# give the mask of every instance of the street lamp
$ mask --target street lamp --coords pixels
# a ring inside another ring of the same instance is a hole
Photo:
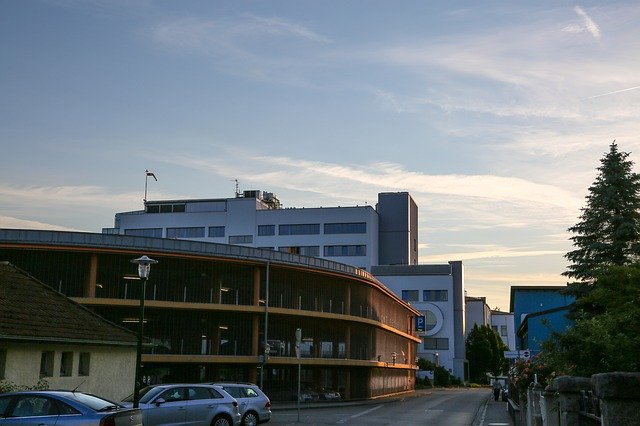
[[[146,284],[150,271],[151,265],[159,262],[144,255],[141,257],[130,261],[138,265],[138,275],[141,281],[139,312],[139,323],[137,339],[135,374],[135,378],[133,400],[133,408],[139,408],[139,394],[141,386],[141,365],[142,343],[144,316],[144,304],[146,293]]]

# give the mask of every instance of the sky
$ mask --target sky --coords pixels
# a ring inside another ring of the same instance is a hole
[[[115,212],[141,210],[147,168],[159,178],[149,182],[148,200],[233,197],[237,179],[240,190],[259,189],[275,193],[286,207],[375,205],[378,192],[409,191],[419,207],[419,261],[424,264],[463,260],[467,295],[486,298],[490,307],[508,310],[511,285],[566,285],[564,254],[572,248],[567,229],[577,222],[601,160],[614,140],[634,163],[640,160],[640,4],[636,1],[462,1],[288,0],[284,1],[6,0],[0,3],[0,227],[98,232],[113,225]]]

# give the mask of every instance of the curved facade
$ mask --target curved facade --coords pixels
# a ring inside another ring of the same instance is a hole
[[[115,323],[137,330],[141,284],[131,260],[144,254],[158,261],[152,268],[146,287],[144,329],[148,343],[143,353],[144,375],[148,382],[236,380],[259,382],[273,400],[291,400],[297,387],[298,361],[301,365],[301,383],[341,390],[345,398],[366,398],[413,389],[417,338],[414,331],[414,317],[420,314],[400,299],[366,271],[327,260],[240,246],[143,237],[50,231],[0,230],[0,260],[7,260],[76,301]],[[303,331],[299,362],[295,352],[295,334],[297,327]]]

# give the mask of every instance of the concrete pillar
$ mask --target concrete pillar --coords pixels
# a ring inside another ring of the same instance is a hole
[[[623,425],[640,425],[640,418],[638,417],[640,410],[640,373],[613,372],[597,374],[591,377],[591,386],[595,395],[601,399],[600,405],[602,424],[604,426]]]
[[[261,275],[261,271],[260,267],[254,267],[253,274],[253,291],[252,304],[255,306],[259,306],[260,293]]]
[[[587,391],[591,389],[589,378],[563,376],[554,379],[552,385],[558,392],[558,405],[560,424],[566,426],[578,425],[580,420],[579,418],[581,391]]]
[[[97,276],[98,261],[97,254],[92,253],[90,257],[90,262],[89,269],[86,281],[85,280],[84,297],[95,298],[96,294]]]
[[[541,401],[541,407],[543,423],[546,426],[560,426],[560,417],[558,396],[557,389],[551,384],[542,392]]]

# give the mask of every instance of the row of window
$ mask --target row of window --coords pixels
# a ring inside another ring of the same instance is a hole
[[[448,290],[423,290],[423,296],[422,301],[434,302],[444,301],[448,301]],[[402,300],[409,302],[416,302],[420,301],[419,296],[419,290],[402,290]]]
[[[41,355],[40,372],[40,377],[42,378],[54,376],[54,363],[55,351],[43,351]],[[61,354],[59,376],[64,377],[69,377],[73,375],[73,363],[75,353],[71,351],[63,351]],[[80,352],[77,373],[78,376],[88,376],[90,371],[90,352]]]
[[[366,233],[366,222],[358,222],[356,223],[328,223],[324,224],[324,234],[362,234]],[[320,224],[284,224],[278,226],[278,235],[315,235],[320,234]],[[166,229],[166,238],[205,238],[206,227],[172,227]],[[162,228],[144,228],[142,229],[125,229],[125,235],[141,236],[148,237],[162,237]],[[213,238],[218,238],[225,237],[225,226],[212,226],[208,228],[208,237]],[[258,225],[258,236],[274,236],[276,231],[276,225]],[[241,236],[230,236],[230,244],[232,238],[247,237],[254,237],[251,235],[243,235]]]
[[[507,336],[508,334],[507,326],[505,325],[501,325],[500,328],[500,335],[503,336]],[[492,329],[497,333],[498,331],[498,327],[495,325],[491,325]]]
[[[423,345],[424,350],[449,350],[449,338],[424,338]]]

